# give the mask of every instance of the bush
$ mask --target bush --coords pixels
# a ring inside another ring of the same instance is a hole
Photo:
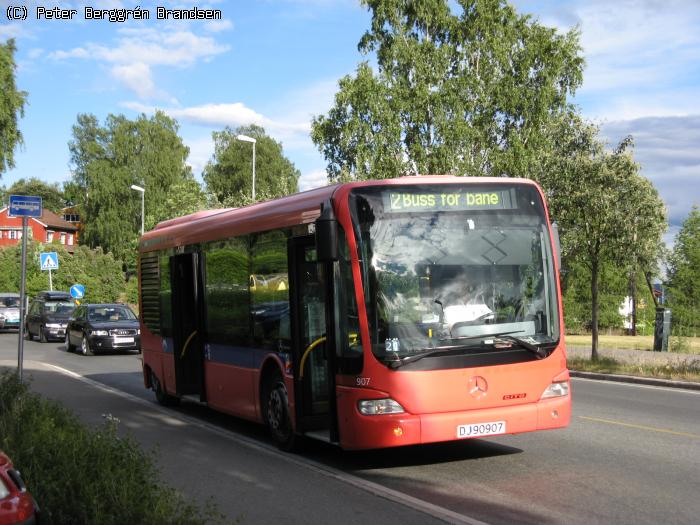
[[[115,302],[125,290],[126,284],[121,261],[116,260],[111,253],[105,254],[101,248],[91,249],[86,246],[76,246],[74,254],[68,253],[63,245],[42,245],[34,240],[27,243],[27,260],[26,293],[30,298],[40,291],[49,289],[48,271],[42,271],[39,266],[40,252],[56,251],[59,259],[59,269],[52,272],[53,290],[68,291],[73,284],[79,283],[84,285],[86,290],[84,301],[93,303],[108,302]],[[19,292],[21,275],[21,244],[0,248],[0,292]]]
[[[57,403],[44,400],[18,381],[16,374],[6,373],[0,375],[0,448],[6,452],[20,470],[41,509],[43,524],[91,524],[120,525],[129,523],[170,524],[197,524],[223,521],[223,517],[209,504],[205,512],[186,502],[181,495],[161,482],[154,452],[146,453],[132,439],[118,436],[115,421],[109,420],[99,429],[93,431],[81,423],[75,415]]]

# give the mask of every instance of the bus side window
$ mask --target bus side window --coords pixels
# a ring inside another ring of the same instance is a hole
[[[254,289],[250,284],[249,254],[248,237],[243,236],[220,242],[210,243],[206,248],[205,256],[206,272],[206,291],[205,298],[207,309],[207,329],[209,340],[214,343],[247,346],[250,342],[249,286]]]
[[[291,347],[289,324],[290,315],[287,242],[287,232],[283,230],[275,230],[258,235],[252,246],[252,263],[251,272],[255,277],[255,287],[250,289],[251,316],[253,328],[253,337],[255,345],[265,348],[274,349]]]

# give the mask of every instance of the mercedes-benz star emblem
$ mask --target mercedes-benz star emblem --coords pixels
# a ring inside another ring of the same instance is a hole
[[[469,392],[472,397],[478,399],[486,395],[488,390],[488,384],[485,378],[481,376],[472,376],[469,381]]]

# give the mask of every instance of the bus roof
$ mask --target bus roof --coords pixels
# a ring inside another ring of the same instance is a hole
[[[537,185],[529,179],[502,177],[467,177],[444,175],[426,175],[342,183],[313,189],[272,200],[253,204],[244,207],[207,210],[160,222],[154,229],[144,234],[139,243],[139,250],[144,252],[176,246],[182,246],[255,232],[312,223],[319,217],[321,204],[332,199],[336,192],[344,194],[355,188],[382,185],[455,184],[522,184]]]

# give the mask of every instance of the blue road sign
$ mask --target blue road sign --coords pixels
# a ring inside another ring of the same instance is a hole
[[[40,264],[41,270],[57,270],[59,266],[57,252],[45,252],[40,254]]]
[[[10,195],[8,216],[27,217],[40,217],[42,214],[42,198],[39,196]]]
[[[74,284],[74,285],[70,287],[70,295],[75,299],[81,299],[84,297],[85,293],[85,289],[84,285],[78,284]]]

